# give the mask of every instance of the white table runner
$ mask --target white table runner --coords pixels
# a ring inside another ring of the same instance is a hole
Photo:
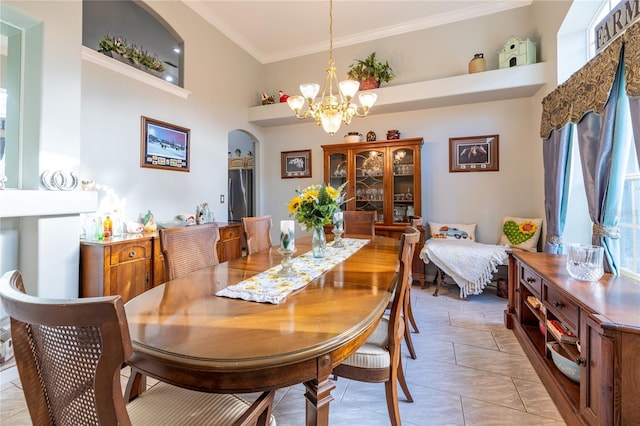
[[[296,276],[286,277],[278,275],[282,265],[277,265],[237,284],[232,285],[217,292],[215,295],[232,298],[237,298],[250,301],[277,304],[282,302],[292,292],[305,286],[326,271],[349,257],[370,241],[366,239],[343,238],[343,248],[335,248],[331,242],[327,244],[325,258],[314,258],[311,251],[292,259],[293,268],[296,272]]]

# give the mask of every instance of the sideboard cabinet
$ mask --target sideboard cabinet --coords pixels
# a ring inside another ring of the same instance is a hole
[[[165,273],[164,258],[160,249],[159,232],[152,232],[140,234],[126,234],[121,237],[113,237],[100,241],[80,240],[80,297],[119,295],[126,302],[141,293],[165,281]],[[219,261],[224,262],[242,256],[241,223],[220,224],[220,238],[216,247]]]
[[[412,275],[424,286],[425,264],[418,256],[424,242],[424,231],[422,224],[413,219],[421,217],[421,148],[423,144],[422,137],[368,142],[331,144],[322,146],[324,153],[324,181],[336,188],[345,183],[346,197],[349,201],[345,205],[344,210],[356,210],[377,211],[377,219],[375,229],[376,235],[387,236],[399,239],[407,225],[417,225],[421,233],[421,240],[415,250]]]
[[[598,282],[586,282],[573,279],[566,273],[566,256],[541,253],[515,252],[509,256],[509,299],[505,317],[506,326],[513,331],[567,424],[610,425],[640,424],[640,405],[636,402],[640,386],[640,283],[606,273]],[[579,374],[579,381],[572,380],[557,367],[552,358],[550,346],[555,346]],[[552,332],[553,323],[559,325],[561,332]],[[577,339],[577,344],[571,342]]]

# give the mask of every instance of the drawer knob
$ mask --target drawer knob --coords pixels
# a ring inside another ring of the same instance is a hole
[[[533,283],[537,280],[533,277],[527,277],[526,280],[529,283]]]
[[[576,364],[581,365],[586,365],[586,361],[583,357],[579,357],[575,360]]]
[[[562,309],[564,305],[562,302],[556,301],[553,303],[554,307]]]
[[[130,258],[135,257],[136,254],[135,251],[130,251],[128,255],[129,255]]]

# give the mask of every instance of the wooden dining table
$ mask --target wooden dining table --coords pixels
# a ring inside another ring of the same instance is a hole
[[[127,302],[125,306],[134,352],[128,362],[133,370],[126,390],[128,401],[145,390],[147,376],[181,387],[200,391],[222,393],[249,393],[278,389],[301,383],[306,387],[306,425],[328,425],[331,391],[336,387],[329,378],[333,369],[356,351],[368,338],[379,322],[390,300],[394,276],[398,267],[399,240],[375,235],[367,244],[345,260],[325,272],[306,286],[290,294],[280,304],[262,303],[216,296],[216,292],[280,264],[282,257],[276,247],[193,272],[155,287]],[[297,256],[311,250],[310,238],[296,239]]]

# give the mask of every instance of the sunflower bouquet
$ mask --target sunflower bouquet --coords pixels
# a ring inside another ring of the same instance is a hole
[[[336,188],[326,184],[316,185],[312,185],[302,190],[296,189],[296,196],[289,201],[288,206],[289,215],[294,217],[296,221],[305,227],[306,231],[312,231],[314,228],[319,227],[332,223],[334,213],[340,210],[340,206],[346,202],[344,191],[346,182]]]

